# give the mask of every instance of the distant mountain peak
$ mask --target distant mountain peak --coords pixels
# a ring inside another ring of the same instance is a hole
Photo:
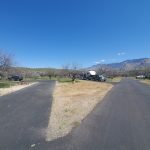
[[[150,67],[150,58],[139,58],[141,59],[136,59],[126,60],[122,62],[116,63],[104,64],[100,64],[94,65],[88,69],[90,69],[95,70],[99,68],[112,69],[124,71],[128,71],[138,69],[144,69],[144,67]]]

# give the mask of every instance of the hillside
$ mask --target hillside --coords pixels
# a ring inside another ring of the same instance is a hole
[[[108,69],[113,69],[123,71],[128,71],[133,70],[137,69],[135,70],[143,69],[147,67],[150,67],[150,58],[140,58],[142,59],[137,59],[127,60],[119,63],[105,64],[101,64],[95,65],[91,67],[87,68],[90,69],[94,70],[99,68]]]

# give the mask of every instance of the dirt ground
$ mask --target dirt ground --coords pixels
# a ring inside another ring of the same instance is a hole
[[[83,81],[81,81],[77,83],[57,83],[56,88],[54,92],[54,97],[52,107],[52,111],[50,116],[49,123],[47,131],[47,141],[50,141],[66,135],[71,131],[73,127],[80,125],[81,121],[91,112],[96,105],[96,104],[100,102],[109,90],[113,87],[112,84],[105,83],[99,82]]]
[[[0,96],[1,96],[12,93],[13,92],[17,91],[30,86],[35,84],[37,83],[29,83],[31,84],[26,84],[13,86],[8,88],[1,88],[0,91]]]

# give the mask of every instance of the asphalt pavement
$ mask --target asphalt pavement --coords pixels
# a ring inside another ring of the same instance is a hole
[[[55,81],[41,81],[35,85],[32,86],[18,91],[8,95],[1,97],[0,98],[0,150],[30,150],[31,146],[45,140],[45,134],[48,124],[52,99],[52,95],[55,84]]]
[[[119,84],[115,85],[111,91],[107,94],[102,102],[98,104],[94,110],[84,119],[80,126],[74,128],[70,134],[65,137],[49,142],[45,142],[45,129],[47,128],[51,105],[53,88],[55,83],[53,82],[42,82],[37,85],[28,88],[0,98],[0,150],[150,150],[150,86],[129,78],[124,78]]]
[[[150,150],[150,86],[139,82],[132,79],[126,78],[120,83],[115,86],[107,95],[101,103],[97,105],[93,112],[88,115],[83,121],[81,125],[76,128],[67,136],[56,140],[51,142],[44,142],[39,145],[34,149],[43,150]]]

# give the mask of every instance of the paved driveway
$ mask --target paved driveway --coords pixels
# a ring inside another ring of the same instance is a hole
[[[68,136],[59,139],[52,142],[47,142],[42,143],[34,149],[43,150],[150,150],[150,86],[140,83],[137,81],[127,78],[113,88],[104,99],[94,110],[83,122],[80,126],[75,129]]]
[[[42,81],[37,84],[22,90],[16,92],[6,96],[0,97],[0,150],[28,150],[32,144],[39,143],[45,139],[45,129],[47,128],[51,105],[53,88],[55,86],[55,82],[53,81]]]
[[[51,96],[52,90],[55,82],[42,82],[29,88],[4,97],[0,97],[0,150],[150,150],[150,86],[138,82],[138,81],[126,78],[120,83],[115,86],[107,95],[101,103],[97,105],[93,112],[86,117],[82,124],[73,130],[70,134],[63,138],[61,138],[51,142],[45,142],[45,130],[48,124],[48,120],[50,111],[52,97]],[[36,146],[32,148],[30,147],[32,144],[36,144]]]

